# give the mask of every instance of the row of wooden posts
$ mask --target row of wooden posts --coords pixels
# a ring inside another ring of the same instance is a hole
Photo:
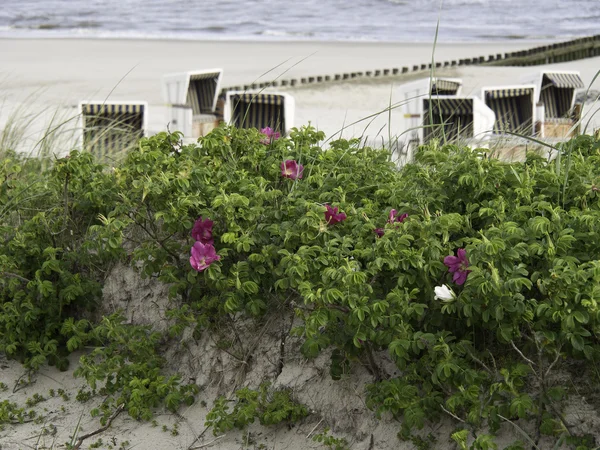
[[[526,50],[514,52],[492,54],[486,57],[482,56],[435,63],[434,68],[443,68],[473,65],[506,66],[531,66],[564,62],[600,56],[600,34],[555,44],[541,46]],[[366,77],[376,77],[397,76],[410,73],[432,70],[432,63],[409,66],[408,67],[383,69],[360,72],[354,72],[330,75],[322,75],[299,78],[277,80],[223,88],[220,95],[225,95],[227,91],[244,91],[274,87],[290,87],[318,83],[342,81]]]

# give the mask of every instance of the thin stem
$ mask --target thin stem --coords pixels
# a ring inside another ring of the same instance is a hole
[[[124,410],[125,404],[120,404],[117,408],[113,414],[109,418],[106,425],[92,432],[79,437],[77,441],[72,450],[78,450],[82,444],[85,439],[92,437],[105,431],[110,427],[114,419]]]
[[[531,360],[524,355],[519,348],[515,345],[514,341],[511,340],[511,344],[512,346],[519,354],[530,366],[532,370],[537,377],[537,373],[534,368],[534,367],[536,364]]]
[[[214,439],[213,440],[201,445],[194,447],[190,447],[189,450],[194,450],[201,449],[207,447],[222,438],[226,436],[224,435],[220,435],[222,436],[219,436]]]
[[[440,407],[444,412],[460,422],[465,424],[469,424],[467,422],[454,414],[448,410],[441,404],[440,403]]]
[[[323,422],[324,418],[321,418],[321,419],[312,429],[306,437],[308,440],[312,434],[319,426],[322,422]]]
[[[13,278],[17,279],[25,283],[28,283],[32,281],[28,279],[17,274],[12,273],[8,272],[0,272],[0,275],[5,276],[3,277]]]
[[[499,414],[498,413],[498,417],[499,417],[503,420],[509,423],[527,439],[531,444],[534,447],[538,450],[540,450],[540,449],[527,433],[515,423]]]

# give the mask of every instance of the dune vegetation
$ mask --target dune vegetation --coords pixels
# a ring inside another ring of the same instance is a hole
[[[144,139],[118,163],[100,164],[88,153],[75,151],[60,159],[27,158],[5,148],[0,169],[0,351],[33,371],[49,364],[66,371],[70,353],[83,352],[75,372],[104,401],[90,412],[105,426],[121,411],[136,419],[150,421],[157,406],[172,410],[204,400],[201,386],[185,379],[167,364],[163,353],[187,332],[197,339],[215,335],[223,351],[248,366],[253,349],[237,335],[236,324],[252,322],[259,328],[286,314],[292,318],[286,332],[296,356],[309,359],[327,354],[329,375],[334,381],[352,377],[356,367],[366,367],[372,380],[361,394],[374,415],[396,419],[399,439],[412,440],[416,448],[429,448],[418,432],[426,425],[448,419],[455,426],[449,438],[457,449],[495,449],[495,435],[503,425],[515,429],[519,438],[504,448],[596,448],[598,436],[571,421],[564,408],[573,396],[598,405],[600,340],[600,141],[585,135],[560,145],[553,161],[531,152],[523,162],[503,163],[481,150],[434,142],[417,150],[414,161],[398,169],[386,151],[364,147],[359,140],[339,140],[322,149],[323,134],[310,127],[295,129],[286,137],[222,126],[192,145],[183,145],[179,133],[163,133]],[[259,422],[266,426],[303,421],[311,412],[288,390],[271,387],[273,379],[254,386],[243,386],[243,370],[235,395],[216,398],[205,424],[217,433]],[[167,330],[130,322],[122,314],[99,315],[107,273],[119,263],[168,288]],[[26,408],[6,400],[0,404],[0,427],[26,420]],[[343,440],[320,433],[323,448],[345,448]]]

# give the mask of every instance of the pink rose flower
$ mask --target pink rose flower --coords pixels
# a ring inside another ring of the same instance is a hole
[[[195,222],[191,234],[192,238],[204,244],[213,244],[212,229],[213,225],[213,221],[209,219],[203,220],[201,215]]]
[[[453,281],[458,285],[464,284],[470,271],[466,268],[469,266],[469,262],[467,258],[465,249],[460,248],[457,252],[457,256],[446,256],[444,259],[444,263],[448,268],[449,272],[454,274],[453,277]]]
[[[199,272],[204,270],[208,267],[214,262],[220,260],[220,256],[216,254],[216,251],[212,244],[204,244],[201,242],[196,242],[191,249],[190,263],[193,269]]]
[[[294,160],[287,160],[282,162],[280,168],[281,166],[281,174],[283,177],[293,179],[291,180],[301,179],[303,175],[304,166],[298,163]]]
[[[259,131],[266,137],[262,139],[261,138],[260,142],[265,145],[269,145],[270,144],[274,141],[280,138],[281,136],[280,132],[275,132],[272,128],[268,127],[264,128],[263,128]]]
[[[326,204],[327,211],[325,211],[325,219],[328,224],[333,225],[345,220],[346,220],[347,217],[345,213],[338,213],[338,207],[331,207],[330,205]]]

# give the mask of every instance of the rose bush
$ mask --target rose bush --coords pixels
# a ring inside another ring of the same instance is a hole
[[[123,172],[122,182],[128,197],[122,211],[140,211],[130,224],[138,231],[154,228],[157,232],[132,254],[149,274],[169,282],[194,313],[196,327],[205,327],[223,317],[244,313],[259,317],[287,305],[295,305],[303,326],[292,331],[303,339],[302,351],[308,358],[332,348],[331,373],[337,377],[351,361],[362,360],[376,380],[368,391],[368,404],[379,412],[387,411],[403,419],[404,434],[441,415],[460,417],[474,430],[484,426],[496,431],[502,420],[535,419],[545,431],[571,428],[556,412],[551,393],[557,394],[545,375],[557,359],[592,360],[598,357],[596,286],[598,282],[598,201],[592,185],[597,183],[597,142],[583,136],[562,149],[563,158],[551,163],[533,154],[523,163],[506,164],[490,158],[482,151],[435,145],[419,150],[414,163],[399,171],[390,163],[387,153],[359,146],[359,141],[337,141],[326,152],[317,144],[324,136],[307,127],[264,145],[258,132],[224,127],[176,153],[166,134],[144,142],[134,159],[154,161],[141,171],[139,161]],[[209,216],[220,231],[213,244],[221,259],[199,274],[182,264],[183,238],[197,215]],[[379,351],[389,351],[402,375],[396,377],[384,372],[376,362]],[[455,301],[439,301],[434,288],[445,283],[454,290]],[[303,177],[285,184],[287,166],[303,167]],[[115,209],[115,219],[128,220]],[[525,389],[536,384],[537,394]]]
[[[285,307],[293,309],[303,325],[291,331],[302,340],[301,352],[309,358],[331,350],[331,375],[339,379],[353,363],[362,362],[374,375],[367,393],[367,404],[379,413],[387,412],[401,419],[403,436],[444,414],[477,436],[480,429],[497,430],[503,420],[532,420],[540,432],[559,435],[573,430],[560,413],[558,402],[567,393],[548,376],[563,362],[594,361],[598,358],[600,255],[600,206],[596,186],[600,184],[600,143],[584,135],[564,145],[553,162],[530,153],[525,162],[508,164],[489,158],[485,151],[433,144],[418,151],[414,162],[398,171],[386,152],[361,146],[359,141],[336,141],[325,151],[319,144],[324,136],[310,127],[292,131],[287,138],[266,137],[257,131],[220,127],[194,145],[181,146],[180,135],[163,133],[140,142],[138,149],[110,174],[101,174],[107,184],[81,193],[78,203],[103,217],[79,233],[86,237],[87,255],[122,259],[170,286],[175,306],[170,315],[184,325],[214,333],[222,323],[241,315],[259,319]],[[35,258],[17,260],[5,251],[14,274],[25,277],[37,263]],[[382,351],[393,357],[398,374],[387,373],[379,362]],[[2,300],[5,308],[15,300],[5,295]]]

